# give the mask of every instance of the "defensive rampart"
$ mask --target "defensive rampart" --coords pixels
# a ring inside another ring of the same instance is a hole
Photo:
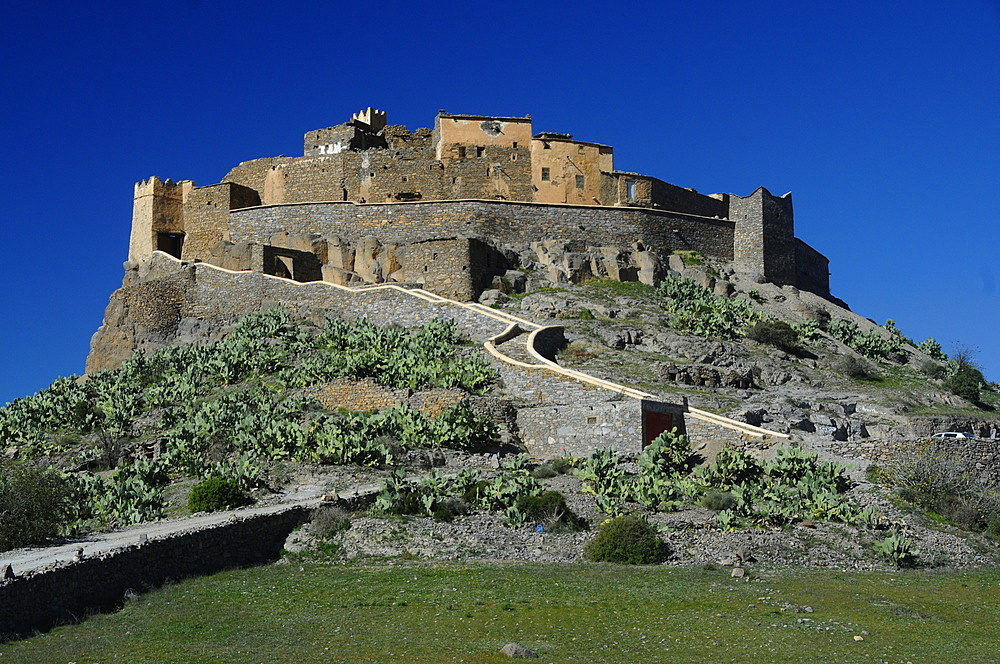
[[[402,204],[356,204],[349,202],[330,202],[261,206],[232,211],[229,216],[230,241],[265,243],[277,228],[292,234],[338,235],[349,239],[370,235],[398,243],[418,242],[431,237],[474,237],[491,238],[499,244],[529,244],[543,238],[556,238],[562,241],[579,243],[581,250],[587,246],[627,246],[640,241],[667,253],[678,250],[695,250],[732,261],[734,224],[730,221],[640,208],[562,205],[501,201],[462,200],[418,202]]]

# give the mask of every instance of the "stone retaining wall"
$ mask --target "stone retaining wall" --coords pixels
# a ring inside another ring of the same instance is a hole
[[[830,448],[845,457],[866,460],[878,466],[887,467],[910,463],[920,459],[936,459],[946,463],[954,463],[964,467],[967,473],[979,483],[987,486],[1000,487],[1000,440],[968,439],[948,439],[893,441],[867,439],[858,441],[832,442]]]
[[[186,577],[211,574],[225,569],[263,564],[277,559],[287,535],[297,526],[308,520],[310,510],[297,505],[281,512],[251,516],[197,531],[180,533],[159,539],[153,539],[122,549],[76,562],[62,564],[0,582],[0,639],[24,635],[62,623],[73,622],[93,611],[108,610],[120,605],[126,592],[130,590],[138,592]]]

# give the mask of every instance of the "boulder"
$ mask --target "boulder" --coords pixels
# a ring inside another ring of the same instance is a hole
[[[516,643],[509,643],[501,648],[501,652],[509,657],[533,658],[537,658],[540,656],[526,647]]]

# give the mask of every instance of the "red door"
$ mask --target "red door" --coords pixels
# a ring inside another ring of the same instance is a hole
[[[662,433],[673,429],[673,415],[668,413],[662,413],[651,411],[644,411],[643,415],[644,421],[643,432],[644,430],[643,443],[643,447],[647,446],[657,437]]]

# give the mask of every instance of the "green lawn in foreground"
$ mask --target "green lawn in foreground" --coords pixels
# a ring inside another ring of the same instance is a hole
[[[372,567],[296,563],[229,572],[192,580],[145,595],[116,614],[99,616],[28,640],[0,645],[0,664],[19,662],[287,662],[510,662],[498,649],[513,640],[537,651],[543,662],[909,662],[1000,662],[1000,571],[939,573],[920,571],[858,574],[819,570],[791,570],[764,574],[747,582],[730,579],[729,570],[675,569],[582,564],[570,565],[401,564]]]

